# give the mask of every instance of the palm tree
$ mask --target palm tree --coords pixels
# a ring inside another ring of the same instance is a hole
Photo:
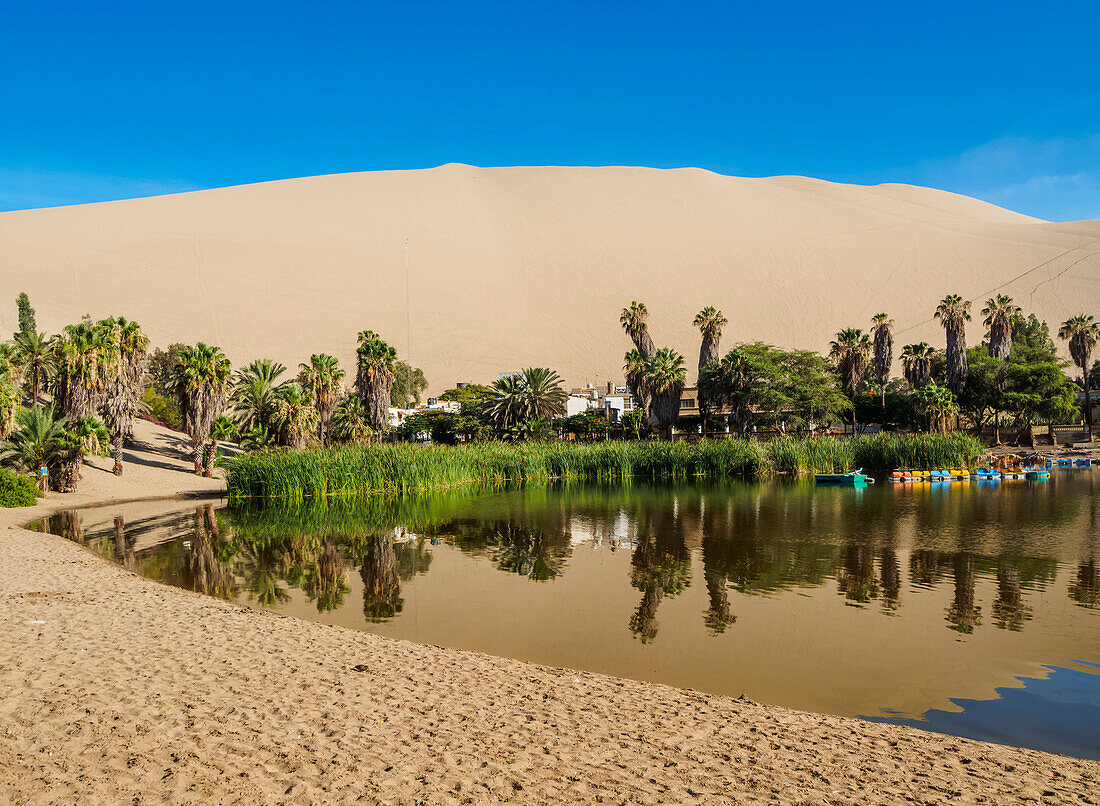
[[[312,395],[315,407],[319,415],[318,422],[318,436],[323,446],[333,412],[343,393],[343,382],[346,373],[339,365],[337,359],[327,354],[312,354],[309,364],[303,363],[299,365],[298,383]]]
[[[314,405],[314,396],[298,383],[294,382],[283,386],[277,394],[272,422],[280,431],[284,443],[295,449],[301,449],[305,447],[307,437],[317,425],[321,417]]]
[[[48,468],[56,463],[64,432],[64,426],[55,419],[53,407],[35,405],[18,411],[16,417],[16,426],[6,441],[0,444],[0,462],[21,471],[32,473],[39,481],[40,488],[45,491],[45,479],[39,471],[44,467]]]
[[[93,417],[86,417],[78,419],[68,419],[58,439],[55,467],[56,471],[55,487],[60,493],[76,492],[78,484],[80,469],[87,454],[103,455],[110,443],[110,434],[102,423]]]
[[[643,383],[650,396],[650,416],[657,427],[664,430],[666,440],[671,440],[672,429],[679,415],[681,395],[686,381],[686,371],[683,356],[669,348],[660,348],[646,363]]]
[[[355,442],[370,438],[371,428],[361,401],[359,397],[353,395],[346,397],[339,403],[334,411],[332,421],[332,434],[342,440]]]
[[[565,413],[565,405],[568,395],[562,386],[563,382],[558,373],[548,368],[537,367],[524,369],[521,375],[523,384],[528,413],[527,419],[534,419],[548,421]]]
[[[946,352],[947,356],[946,375],[947,386],[956,396],[960,395],[965,385],[968,372],[966,352],[965,323],[971,320],[970,309],[971,303],[955,293],[944,298],[935,311],[935,318],[940,320],[946,331]]]
[[[988,300],[981,313],[984,317],[984,323],[988,330],[988,350],[990,355],[1001,360],[1002,364],[997,376],[997,386],[1003,389],[1007,374],[1007,368],[1012,349],[1012,319],[1022,313],[1022,309],[1014,304],[1012,298],[999,294]],[[999,407],[995,417],[995,441],[999,445]]]
[[[1012,347],[1012,318],[1022,313],[1022,309],[1015,305],[1011,297],[999,294],[988,300],[981,313],[985,317],[983,323],[988,329],[988,350],[990,355],[1005,362],[1010,358]]]
[[[237,424],[242,433],[256,426],[269,426],[274,411],[276,394],[280,386],[277,379],[287,370],[283,364],[269,359],[257,359],[236,372],[230,393],[229,400]]]
[[[857,426],[855,404],[858,392],[865,375],[869,368],[872,345],[870,336],[858,328],[848,328],[837,333],[836,339],[831,342],[829,355],[836,367],[844,390],[853,403],[852,414],[853,434]]]
[[[710,409],[709,402],[703,388],[702,377],[705,369],[717,363],[719,359],[719,347],[723,327],[729,322],[722,313],[711,305],[701,310],[696,316],[692,323],[701,331],[701,343],[698,367],[697,394],[704,436],[706,432],[706,424]]]
[[[204,476],[212,477],[218,454],[218,443],[232,440],[236,432],[235,423],[224,415],[220,415],[211,423],[210,434],[210,441],[204,452]]]
[[[145,373],[145,360],[149,339],[137,323],[120,317],[116,322],[113,318],[105,321],[113,323],[114,334],[112,338],[118,347],[119,357],[113,368],[113,375],[109,380],[103,405],[104,421],[111,435],[114,475],[122,475],[123,469],[122,457],[124,444],[132,435],[134,416],[142,410]]]
[[[958,408],[955,395],[947,388],[931,383],[919,390],[914,397],[919,410],[923,411],[927,419],[930,431],[934,430],[942,433],[946,431],[947,424],[951,416],[958,416]]]
[[[1085,416],[1089,441],[1092,441],[1092,418],[1089,367],[1092,352],[1100,339],[1100,324],[1090,315],[1081,314],[1066,320],[1059,329],[1059,338],[1067,342],[1072,359],[1082,371],[1085,400]]]
[[[185,431],[190,435],[193,450],[194,472],[199,473],[204,472],[203,455],[213,422],[224,408],[231,371],[231,364],[218,347],[200,343],[193,347],[185,346],[179,350],[175,372],[175,390]]]
[[[520,374],[510,374],[496,380],[492,386],[495,395],[488,403],[487,412],[498,431],[504,432],[525,422],[529,417],[528,403],[523,379]]]
[[[368,422],[371,428],[380,435],[388,424],[388,410],[390,405],[391,391],[395,378],[396,351],[371,330],[359,332],[358,338],[356,387]]]
[[[54,361],[56,366],[53,388],[55,406],[62,416],[75,420],[93,416],[97,412],[102,394],[119,358],[119,346],[113,325],[108,322],[91,323],[83,322],[77,325],[69,325],[53,342]]]
[[[905,345],[901,357],[904,377],[914,389],[922,389],[931,382],[931,363],[935,350],[925,342],[915,344]]]
[[[624,370],[627,384],[631,391],[635,404],[635,411],[639,412],[643,425],[648,425],[648,414],[650,398],[649,392],[645,385],[645,377],[648,361],[639,350],[634,349],[627,352],[624,357]]]
[[[889,318],[886,313],[879,313],[872,318],[873,356],[873,367],[875,376],[880,386],[882,406],[885,411],[885,392],[889,379],[893,358],[893,338],[892,327],[895,321]]]
[[[37,405],[44,385],[48,379],[53,355],[51,348],[50,341],[45,334],[34,331],[20,332],[15,334],[14,341],[15,352],[23,368],[25,377],[29,385],[32,399],[32,405]]]
[[[633,300],[630,306],[622,309],[620,317],[620,323],[624,330],[634,343],[637,350],[646,359],[653,355],[656,347],[647,329],[648,311],[645,305]]]

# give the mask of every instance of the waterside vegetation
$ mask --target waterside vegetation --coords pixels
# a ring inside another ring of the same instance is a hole
[[[901,468],[969,467],[984,450],[980,442],[969,435],[957,434],[870,434],[847,438],[782,438],[766,442],[738,440],[687,442],[598,442],[578,445],[558,442],[510,443],[495,442],[451,447],[401,444],[367,445],[359,444],[282,453],[263,453],[242,456],[227,463],[227,480],[230,496],[281,499],[391,495],[471,485],[533,484],[555,482],[621,482],[632,480],[767,478],[779,473],[844,472],[854,469],[885,471]]]

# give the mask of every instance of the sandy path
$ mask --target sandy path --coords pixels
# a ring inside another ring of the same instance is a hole
[[[809,714],[665,687],[399,641],[250,610],[139,578],[58,537],[23,531],[17,525],[58,506],[54,499],[35,509],[0,512],[0,803],[534,803],[719,803],[846,804],[909,803],[1097,803],[1100,764],[847,719]],[[85,491],[64,501],[73,504],[212,486],[178,471],[182,462],[168,458],[125,476],[127,497],[111,475],[85,471]]]

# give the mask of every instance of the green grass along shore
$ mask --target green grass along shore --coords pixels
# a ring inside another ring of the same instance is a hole
[[[558,481],[595,482],[705,478],[764,479],[779,473],[844,472],[857,468],[877,472],[902,468],[921,469],[970,467],[984,449],[978,439],[962,434],[878,434],[843,438],[781,438],[766,443],[733,439],[693,443],[677,442],[524,443],[520,444],[489,443],[452,447],[403,444],[375,445],[354,444],[322,449],[245,455],[226,462],[229,497],[284,499],[394,495],[477,484],[526,484]]]

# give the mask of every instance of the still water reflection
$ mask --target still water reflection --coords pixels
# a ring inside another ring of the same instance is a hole
[[[143,575],[185,588],[310,619],[431,643],[685,686],[804,709],[904,722],[944,731],[1100,758],[1100,724],[1084,717],[1100,706],[1100,616],[1100,470],[1057,471],[1049,482],[816,488],[812,483],[665,487],[570,487],[461,492],[391,501],[326,502],[297,506],[138,504],[60,513],[40,527],[69,537]],[[1044,726],[1036,697],[1062,706],[1057,724]],[[982,720],[954,718],[950,714],[975,713],[982,702]],[[1027,697],[1005,695],[1026,685]]]

